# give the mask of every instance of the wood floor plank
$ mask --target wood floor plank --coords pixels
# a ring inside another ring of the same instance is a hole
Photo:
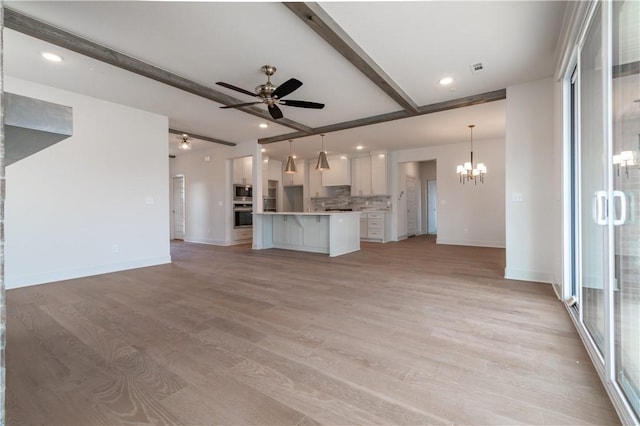
[[[567,313],[549,285],[504,279],[504,249],[437,245],[434,238],[423,236],[386,244],[363,243],[361,251],[338,257],[282,250],[251,250],[250,245],[225,247],[172,242],[172,263],[7,291],[7,374],[6,413],[8,424],[112,425],[143,424],[281,424],[285,425],[410,424],[453,424],[486,425],[522,424],[613,425],[620,423]]]

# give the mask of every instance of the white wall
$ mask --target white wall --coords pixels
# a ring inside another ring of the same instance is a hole
[[[168,138],[168,121],[165,117],[120,105],[7,76],[5,82],[6,91],[73,107],[74,136],[6,168],[6,288],[12,288],[170,262],[169,237]]]
[[[556,166],[554,140],[554,89],[553,82],[550,78],[507,88],[506,127],[506,259],[505,278],[546,282],[552,282],[554,275],[554,257],[559,255],[558,250],[560,238],[557,222],[560,216],[559,198],[560,182],[555,186]],[[521,196],[521,201],[516,200]]]
[[[262,200],[262,158],[257,141],[247,141],[233,147],[212,143],[208,149],[180,153],[170,161],[170,176],[184,175],[185,179],[185,241],[218,245],[228,245],[233,242],[232,191],[232,162],[234,158],[253,156],[253,168],[252,179],[254,191],[254,207],[259,205],[256,200]],[[210,161],[205,161],[206,156],[210,157]]]
[[[397,169],[402,162],[437,160],[438,200],[438,230],[437,243],[444,244],[499,247],[505,247],[505,213],[504,190],[505,181],[504,168],[504,148],[505,144],[503,140],[474,140],[474,158],[487,165],[488,171],[484,184],[460,184],[455,167],[469,157],[469,141],[457,144],[424,147],[417,149],[397,151],[393,153],[392,168]],[[392,224],[392,238],[400,235],[399,227],[394,230]],[[399,191],[393,194],[394,202],[398,201]],[[397,218],[401,216],[398,209],[394,207]],[[398,181],[391,188],[398,188]]]
[[[230,165],[227,162],[228,156],[234,148],[212,143],[210,148],[194,152],[181,153],[174,158],[170,160],[170,172],[171,176],[183,175],[185,180],[185,233],[184,240],[188,242],[195,242],[219,245],[224,245],[228,243],[226,232],[227,210],[229,206],[226,199],[227,187],[226,183],[227,169]],[[205,161],[205,157],[209,157],[211,161]]]

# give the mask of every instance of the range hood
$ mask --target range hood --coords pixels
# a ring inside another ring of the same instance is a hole
[[[10,165],[69,137],[73,135],[73,120],[71,107],[57,104],[15,94],[4,92],[4,122],[5,144],[5,165]]]

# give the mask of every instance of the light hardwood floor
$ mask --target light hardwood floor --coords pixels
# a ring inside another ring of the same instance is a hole
[[[97,425],[104,424],[350,425],[355,424],[588,424],[611,425],[619,422],[568,315],[549,285],[503,280],[504,250],[436,245],[432,237],[419,237],[392,244],[363,243],[361,251],[332,259],[325,255],[276,250],[252,251],[249,246],[220,247],[181,243],[172,244],[172,264],[7,291],[7,424]]]

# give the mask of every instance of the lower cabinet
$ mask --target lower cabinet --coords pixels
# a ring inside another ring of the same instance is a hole
[[[251,228],[236,228],[238,229],[233,229],[233,240],[235,244],[251,242],[251,241],[253,237],[253,229]]]
[[[387,242],[389,233],[388,218],[388,213],[384,212],[362,212],[360,220],[360,228],[361,240],[383,242]]]

